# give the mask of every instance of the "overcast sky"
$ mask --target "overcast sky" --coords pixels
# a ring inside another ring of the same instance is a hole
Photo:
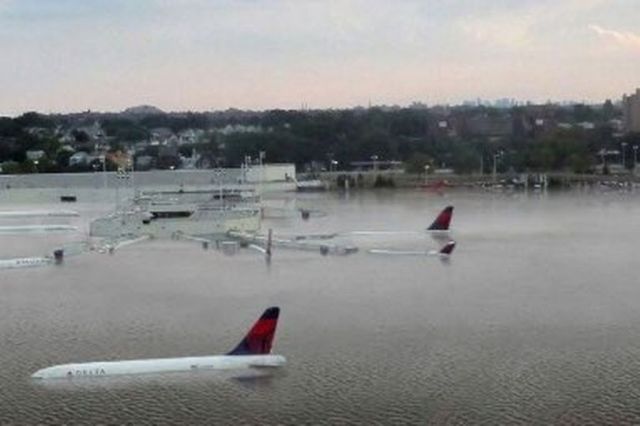
[[[112,111],[140,104],[151,104],[166,110],[181,110],[296,108],[305,103],[309,108],[344,107],[369,104],[453,103],[476,98],[492,99],[506,97],[532,101],[563,100],[601,101],[607,98],[616,99],[640,86],[640,0],[627,0],[201,0],[0,0],[0,115],[14,115],[25,111],[62,112],[87,110]]]

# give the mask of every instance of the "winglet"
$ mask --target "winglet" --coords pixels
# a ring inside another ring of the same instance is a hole
[[[277,307],[270,307],[264,311],[262,315],[242,340],[228,355],[259,355],[270,354],[279,316],[280,309]]]
[[[439,254],[444,255],[451,255],[456,245],[456,242],[452,240],[445,244],[444,246],[439,252]]]
[[[426,230],[439,231],[444,231],[449,230],[450,223],[452,218],[454,206],[446,206],[441,212],[434,221]]]

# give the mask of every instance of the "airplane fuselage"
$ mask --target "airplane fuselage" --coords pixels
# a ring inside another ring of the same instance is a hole
[[[74,226],[66,225],[17,225],[15,226],[0,226],[0,234],[7,234],[28,233],[51,232],[61,232],[76,231],[78,228]]]
[[[75,211],[69,210],[53,210],[49,211],[43,210],[31,210],[27,211],[0,211],[0,218],[26,218],[49,217],[78,217],[79,213]]]
[[[0,269],[24,268],[29,267],[43,266],[53,264],[54,262],[53,258],[41,257],[33,257],[29,258],[22,258],[8,259],[0,260]]]
[[[30,377],[37,379],[64,379],[129,375],[196,371],[201,370],[225,370],[272,367],[280,367],[285,365],[286,361],[285,356],[267,354],[265,355],[221,355],[193,357],[150,359],[67,364],[57,365],[39,370]]]

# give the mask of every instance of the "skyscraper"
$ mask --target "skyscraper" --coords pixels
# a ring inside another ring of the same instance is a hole
[[[623,124],[625,132],[640,132],[640,89],[636,89],[636,93],[632,95],[624,95],[622,100],[623,116]]]

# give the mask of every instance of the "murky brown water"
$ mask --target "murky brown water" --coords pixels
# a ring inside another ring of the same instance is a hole
[[[440,244],[419,233],[445,204],[455,204],[454,234],[459,245],[449,263],[426,257],[374,256],[362,252],[348,257],[323,257],[318,254],[277,249],[269,267],[259,254],[245,250],[233,257],[186,242],[153,241],[125,248],[111,256],[94,253],[67,258],[64,266],[0,271],[0,420],[5,423],[257,424],[432,423],[503,424],[526,423],[640,423],[640,271],[637,263],[640,231],[640,194],[564,194],[513,196],[455,192],[444,197],[408,191],[354,194],[349,199],[333,194],[304,196],[297,204],[325,210],[330,215],[305,222],[298,219],[271,221],[276,234],[365,230],[399,230],[407,233],[350,238],[357,246],[401,249],[435,248]],[[283,310],[274,349],[288,358],[290,364],[275,374],[181,374],[44,384],[30,381],[32,371],[57,363],[213,354],[230,350],[265,307],[278,304]],[[82,239],[82,233],[36,236],[0,236],[0,257],[45,254],[58,243]],[[87,220],[105,207],[98,203],[77,204],[84,217],[59,222],[86,226]],[[31,205],[4,202],[2,208],[27,208]],[[38,203],[37,208],[58,206]]]

